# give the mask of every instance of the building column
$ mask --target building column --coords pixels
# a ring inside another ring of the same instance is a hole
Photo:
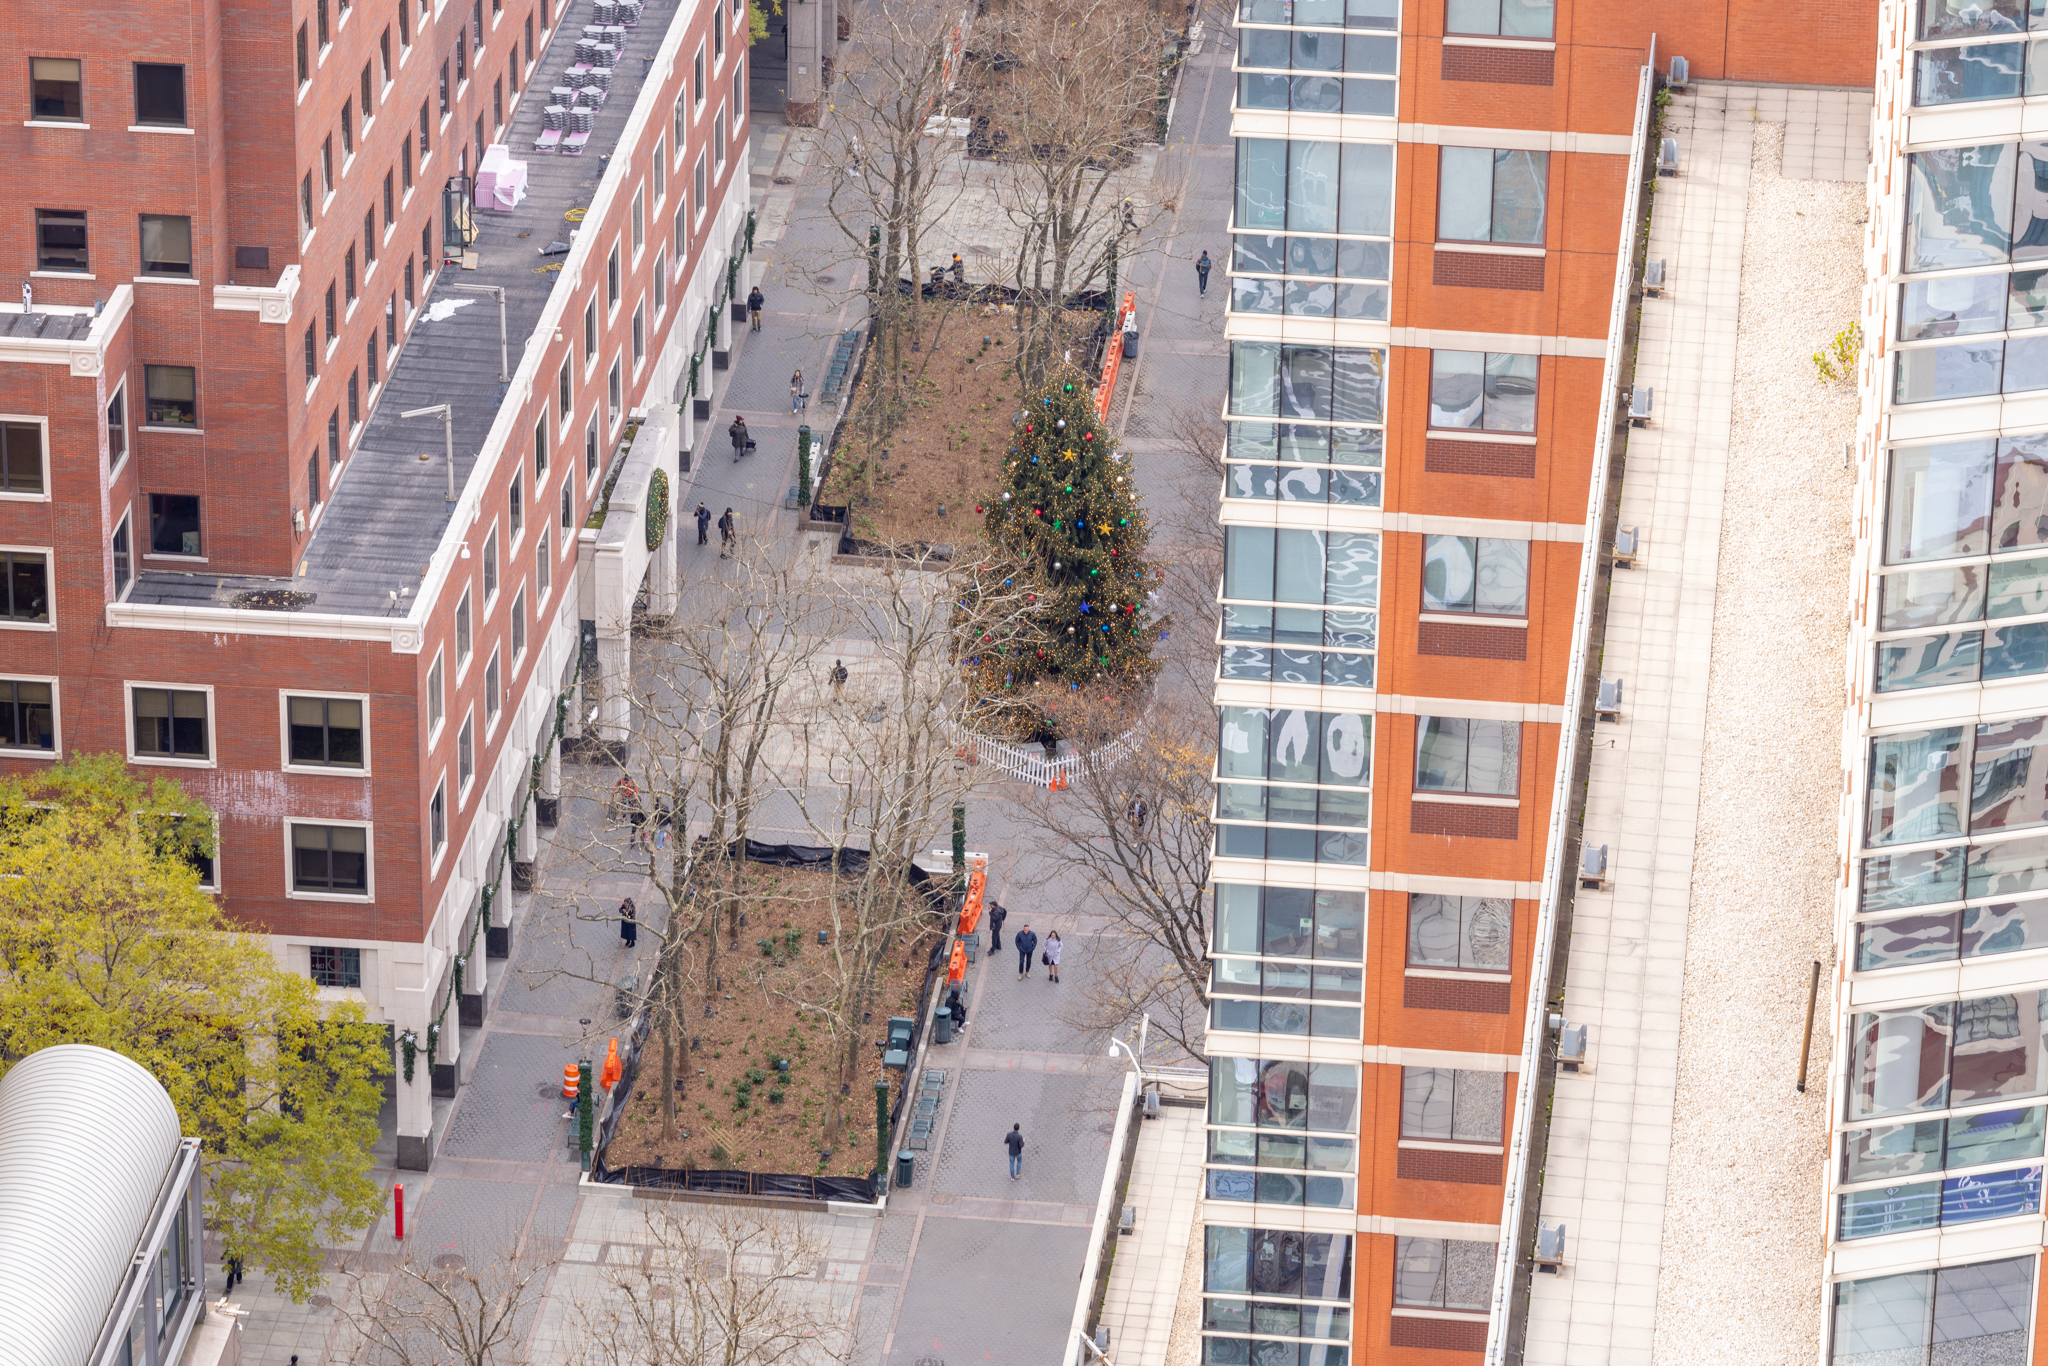
[[[727,307],[719,310],[714,316],[712,325],[714,332],[711,357],[712,369],[716,371],[729,369],[732,343],[731,308]],[[713,287],[722,289],[722,280]],[[742,293],[740,300],[745,300]],[[708,389],[708,384],[702,386]]]
[[[441,1027],[435,1053],[432,1083],[432,1095],[447,1098],[454,1097],[463,1079],[462,1058],[460,1043],[460,1005],[451,999],[445,1012],[439,1019]],[[452,962],[450,988],[452,993]]]
[[[681,522],[678,505],[671,498],[663,539],[651,556],[648,570],[649,612],[653,615],[666,618],[674,616],[680,605],[680,575],[677,557],[680,547],[677,539]]]
[[[631,641],[629,635],[610,639],[600,638],[598,644],[600,695],[598,703],[597,739],[608,747],[615,747],[618,755],[623,758],[628,737],[630,717]]]
[[[792,0],[785,7],[788,37],[786,119],[791,126],[816,126],[822,107],[822,59],[832,50],[823,42],[827,35],[823,27],[828,7],[811,0]]]
[[[539,795],[536,802],[536,818],[540,826],[553,829],[559,821],[559,797],[561,785],[561,756],[562,742],[551,737],[548,743],[542,768]]]
[[[428,1064],[424,1030],[419,1030],[412,1081],[408,1082],[404,1077],[402,1046],[395,1079],[396,1097],[396,1164],[400,1170],[424,1171],[429,1169],[435,1146],[433,1123],[434,1070]]]
[[[480,925],[474,940],[465,946],[467,950],[462,969],[462,994],[459,1005],[460,1024],[480,1028],[484,1019],[489,976],[487,971],[488,949],[488,934]],[[498,893],[493,897],[494,903],[509,898],[508,878],[500,883]],[[494,904],[491,908],[493,924],[502,913],[500,906]],[[481,907],[477,914],[482,915]]]

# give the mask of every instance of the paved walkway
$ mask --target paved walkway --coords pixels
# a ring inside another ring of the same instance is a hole
[[[1530,1366],[1617,1366],[1650,1362],[1678,1061],[1681,988],[1699,801],[1711,635],[1728,454],[1740,267],[1753,124],[1681,96],[1666,116],[1685,153],[1682,175],[1658,180],[1648,254],[1670,263],[1668,298],[1644,306],[1635,382],[1655,389],[1656,422],[1631,433],[1618,524],[1642,529],[1637,568],[1614,570],[1601,671],[1627,680],[1622,723],[1597,727],[1585,817],[1585,843],[1609,848],[1611,890],[1576,895],[1563,1012],[1572,1023],[1590,1025],[1590,1069],[1558,1076],[1541,1205],[1544,1220],[1567,1225],[1564,1275],[1535,1275],[1525,1354]]]
[[[1204,1096],[1197,1078],[1194,1087],[1172,1086],[1168,1094],[1187,1095],[1197,1104],[1162,1106],[1159,1119],[1142,1124],[1126,1201],[1136,1207],[1136,1230],[1120,1237],[1105,1296],[1101,1323],[1110,1329],[1109,1350],[1119,1366],[1162,1366],[1183,1288],[1181,1278],[1196,1226],[1201,1187],[1197,1174],[1205,1159],[1206,1138]]]

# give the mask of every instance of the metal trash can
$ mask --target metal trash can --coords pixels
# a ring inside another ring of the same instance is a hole
[[[949,1044],[953,1036],[953,1020],[950,1012],[942,1007],[935,1018],[933,1042],[940,1045]]]
[[[907,1188],[913,1181],[915,1154],[908,1150],[903,1150],[898,1153],[896,1169],[896,1187]]]
[[[1127,359],[1136,358],[1139,333],[1134,329],[1122,332],[1122,358]]]

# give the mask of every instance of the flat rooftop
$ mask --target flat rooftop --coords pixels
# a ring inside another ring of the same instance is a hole
[[[567,6],[502,137],[513,159],[527,165],[526,198],[512,211],[475,210],[477,268],[442,267],[386,379],[374,408],[302,554],[303,572],[289,579],[151,570],[141,574],[128,602],[172,606],[226,606],[400,617],[410,601],[391,602],[393,591],[416,590],[450,519],[442,424],[438,418],[403,420],[400,413],[445,402],[453,405],[455,486],[459,495],[504,400],[498,306],[493,296],[450,289],[451,285],[499,286],[504,292],[509,374],[514,372],[559,277],[566,254],[542,255],[546,245],[573,240],[572,211],[590,205],[661,43],[684,0],[648,0],[638,25],[628,30],[610,89],[583,156],[532,151],[551,89],[566,82],[588,6]],[[392,240],[356,307],[379,310],[396,289],[410,243]],[[435,171],[450,171],[464,132],[453,129],[435,150]],[[359,358],[338,352],[331,364],[353,366]],[[415,193],[441,193],[425,179]],[[307,290],[324,290],[325,280],[304,282]],[[312,430],[321,431],[325,415],[315,415]]]

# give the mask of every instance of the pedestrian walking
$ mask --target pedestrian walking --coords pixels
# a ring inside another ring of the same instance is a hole
[[[843,697],[843,691],[850,675],[841,660],[835,659],[835,663],[828,676],[834,701],[839,700]]]
[[[625,947],[629,949],[635,948],[637,944],[637,909],[634,901],[630,896],[622,900],[618,909],[620,920],[620,933]]]
[[[1004,1143],[1008,1152],[1010,1175],[1011,1179],[1017,1179],[1021,1176],[1022,1154],[1024,1146],[1024,1139],[1021,1133],[1021,1124],[1013,1123],[1012,1130],[1004,1136]]]
[[[702,546],[708,544],[708,532],[712,518],[707,506],[700,502],[695,514],[697,529],[697,545]]]
[[[717,523],[721,538],[721,559],[727,558],[736,540],[736,525],[731,508],[727,507]]]
[[[761,319],[765,300],[761,289],[757,285],[751,288],[746,300],[746,305],[750,319],[750,331],[761,331]]]
[[[1149,807],[1142,797],[1133,800],[1128,810],[1128,815],[1135,834],[1142,835],[1149,812]]]
[[[749,441],[749,433],[742,417],[737,416],[727,431],[734,451],[734,461],[737,462],[744,454]]]
[[[793,415],[799,412],[803,395],[803,374],[799,369],[793,373],[790,383],[791,402]]]
[[[1049,969],[1049,980],[1054,984],[1058,984],[1062,944],[1059,932],[1055,930],[1048,933],[1042,953],[1042,961]]]
[[[1003,924],[1007,916],[1007,910],[1000,903],[990,902],[988,916],[992,937],[991,952],[1000,952],[1002,948],[1000,936]]]
[[[1212,267],[1211,257],[1206,247],[1195,263],[1195,267],[1198,277],[1199,294],[1206,296],[1206,289]]]
[[[243,1259],[238,1256],[230,1256],[225,1259],[225,1266],[227,1277],[224,1293],[232,1291],[238,1283],[242,1282],[244,1278],[243,1269]]]
[[[964,263],[960,254],[956,251],[951,257],[950,270],[955,284],[964,286]]]
[[[1026,923],[1014,938],[1013,943],[1019,957],[1019,980],[1023,980],[1031,975],[1033,953],[1038,946],[1039,938]]]

